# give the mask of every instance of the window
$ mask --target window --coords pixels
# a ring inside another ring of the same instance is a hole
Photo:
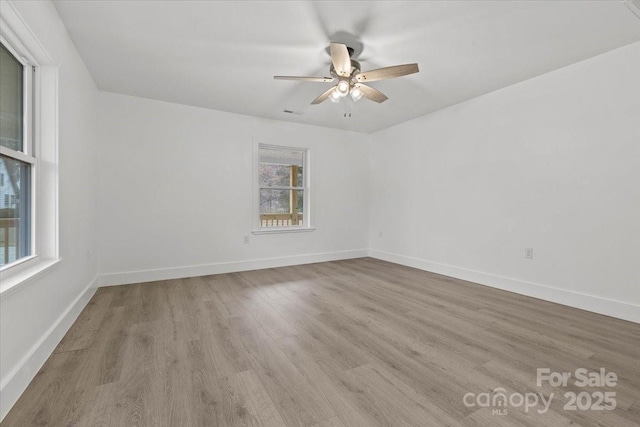
[[[29,282],[31,278],[44,273],[59,264],[58,205],[58,66],[9,1],[4,3],[0,11],[0,174],[3,178],[0,187],[0,296],[23,284]]]
[[[283,147],[260,144],[258,148],[257,196],[258,208],[256,213],[258,226],[256,230],[269,231],[274,231],[310,229],[309,213],[308,156],[308,149],[293,147]]]
[[[0,173],[3,178],[0,190],[4,197],[0,198],[0,268],[21,259],[32,255],[32,214],[31,210],[32,178],[36,165],[32,141],[33,106],[33,68],[11,50],[8,45],[0,43],[0,112]],[[7,181],[5,186],[5,176]]]

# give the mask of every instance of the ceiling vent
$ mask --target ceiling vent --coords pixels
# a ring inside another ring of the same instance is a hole
[[[640,20],[640,0],[628,0],[623,3],[637,16]]]

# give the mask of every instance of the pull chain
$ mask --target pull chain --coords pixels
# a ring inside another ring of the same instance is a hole
[[[346,97],[344,101],[344,118],[351,117],[351,100],[348,98],[350,97]]]

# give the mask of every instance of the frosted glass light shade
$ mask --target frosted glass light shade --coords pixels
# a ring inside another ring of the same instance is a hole
[[[339,103],[341,98],[342,98],[341,94],[336,90],[338,89],[334,89],[331,93],[329,97],[330,100],[335,103]]]
[[[337,84],[336,88],[336,92],[340,94],[340,96],[344,97],[345,96],[349,93],[349,84],[346,80],[342,80]]]
[[[361,89],[357,87],[354,87],[350,92],[350,94],[351,96],[354,101],[358,101],[363,95],[363,93]]]

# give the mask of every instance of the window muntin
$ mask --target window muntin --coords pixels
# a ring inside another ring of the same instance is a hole
[[[33,254],[33,244],[32,185],[33,181],[32,176],[36,167],[36,160],[33,153],[30,128],[33,122],[33,68],[13,53],[10,47],[1,41],[0,46],[0,89],[2,93],[0,100],[0,174],[3,178],[0,187],[0,270]]]
[[[307,150],[290,147],[278,147],[259,145],[258,179],[259,191],[259,223],[261,229],[286,228],[299,228],[308,226],[308,216],[305,211],[307,204],[308,191],[306,179],[307,165]]]

